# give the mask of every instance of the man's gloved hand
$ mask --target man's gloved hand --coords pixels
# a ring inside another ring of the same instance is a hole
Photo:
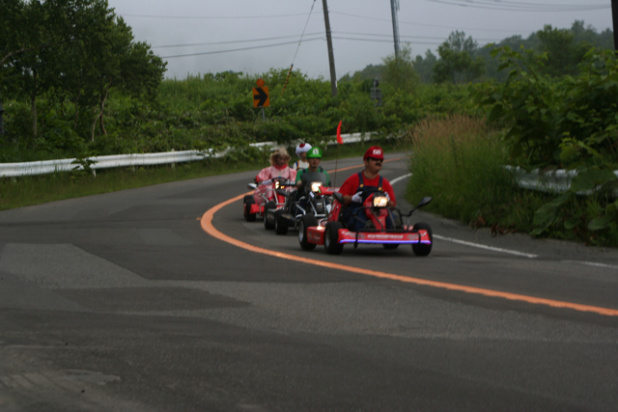
[[[362,192],[360,191],[358,192],[352,196],[351,200],[353,201],[351,202],[362,203]]]

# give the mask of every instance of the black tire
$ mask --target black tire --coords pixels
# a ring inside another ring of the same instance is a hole
[[[325,230],[324,246],[327,253],[337,255],[341,254],[343,250],[343,244],[339,244],[338,232],[343,226],[340,222],[336,221],[332,221],[327,223]]]
[[[412,245],[412,249],[415,255],[420,256],[426,256],[430,254],[432,248],[433,240],[431,227],[427,223],[418,222],[413,227],[413,231],[416,232],[420,230],[425,230],[428,232],[429,238],[431,242],[428,244],[418,243]]]
[[[383,244],[384,249],[389,250],[393,250],[398,248],[399,244],[394,244],[391,243],[387,244]]]
[[[282,216],[282,215],[284,211],[282,210],[277,210],[275,213],[275,233],[279,235],[286,235],[288,231],[288,225],[287,220],[286,222]]]
[[[246,221],[251,222],[255,221],[256,219],[256,214],[254,213],[250,213],[251,205],[255,203],[254,199],[252,195],[246,195],[243,200],[243,215]]]
[[[298,234],[299,244],[303,250],[312,250],[316,248],[316,244],[308,242],[307,235],[307,228],[313,226],[317,226],[318,224],[317,219],[313,215],[309,214],[301,217],[299,224],[299,229]]]
[[[269,214],[269,210],[272,210],[273,213],[276,208],[276,204],[274,202],[270,201],[271,202],[266,203],[264,209],[264,226],[266,230],[272,230],[275,228],[274,217],[274,213]]]

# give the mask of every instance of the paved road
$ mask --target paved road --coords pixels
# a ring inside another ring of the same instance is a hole
[[[279,252],[278,257],[254,252],[221,241],[201,229],[205,211],[243,193],[254,173],[238,173],[53,203],[0,213],[0,411],[83,410],[148,411],[252,411],[577,410],[615,411],[618,404],[618,316],[612,316],[618,309],[618,252],[553,241],[533,240],[523,235],[497,236],[421,212],[417,218],[431,223],[437,238],[430,257],[416,258],[408,248],[388,251],[373,247],[345,248],[342,256],[328,256],[321,250],[301,252],[293,232],[284,237],[265,231],[260,223],[243,222],[239,201],[222,208],[213,215],[213,226],[221,233],[254,246]],[[404,160],[386,163],[384,175],[392,179],[407,174]],[[295,256],[353,267],[346,270],[293,261]],[[359,162],[342,159],[337,167],[347,167]],[[399,194],[405,189],[405,179],[394,184]],[[336,177],[340,184],[350,171]],[[372,276],[376,273],[392,276],[388,279]],[[437,284],[421,285],[425,279]]]

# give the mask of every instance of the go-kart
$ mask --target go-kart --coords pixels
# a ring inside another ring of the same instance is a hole
[[[283,208],[275,210],[271,209],[267,213],[274,215],[275,228],[275,232],[280,235],[286,235],[290,227],[297,230],[303,216],[310,214],[317,219],[326,218],[331,208],[332,202],[332,195],[338,189],[324,186],[325,178],[323,174],[318,172],[306,172],[303,176],[304,181],[301,187],[298,191],[285,193],[286,198],[286,202]]]
[[[283,207],[287,198],[286,193],[295,190],[294,182],[283,178],[279,177],[256,183],[249,183],[247,187],[254,190],[254,195],[245,195],[243,199],[243,215],[246,220],[250,222],[260,219],[264,219],[264,225],[267,230],[274,229],[275,225],[273,218],[267,219],[269,209],[275,210]]]
[[[402,244],[410,244],[415,255],[426,256],[432,251],[432,232],[430,226],[424,223],[409,224],[410,217],[415,210],[430,203],[432,197],[424,197],[417,206],[405,215],[397,208],[388,208],[388,197],[382,192],[376,191],[372,193],[365,193],[362,205],[352,212],[346,211],[343,206],[343,196],[338,192],[332,194],[335,200],[332,209],[327,218],[318,220],[312,214],[305,215],[300,219],[298,237],[301,248],[305,250],[312,250],[318,245],[323,245],[328,254],[341,254],[345,244],[352,244],[355,248],[362,244],[382,244],[385,249],[395,249]],[[407,218],[403,225],[403,217]]]

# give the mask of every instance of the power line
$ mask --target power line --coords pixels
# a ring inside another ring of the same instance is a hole
[[[292,61],[292,68],[297,55],[299,50],[308,24],[315,5],[316,0],[313,0],[311,8],[309,14],[308,14],[306,22],[300,37],[297,48]]]
[[[183,44],[165,45],[153,46],[150,47],[154,48],[170,48],[189,47],[200,46],[219,45],[241,43],[246,43],[266,41],[287,39],[290,38],[296,38],[300,36],[296,35],[291,35],[289,36],[279,36],[275,37],[252,39],[246,39],[225,41],[215,42],[206,42]],[[311,36],[321,35],[324,33],[318,32],[313,33],[305,34]]]
[[[244,51],[284,46],[288,45],[297,44],[296,40],[295,41],[283,42],[264,45],[245,47],[230,49],[189,53],[164,56],[159,56],[163,59],[168,59],[200,56],[221,54]],[[333,36],[333,39],[339,40],[350,41],[370,42],[377,43],[392,43],[392,39],[373,39],[337,36]],[[426,38],[426,40],[419,41],[417,37],[412,37],[413,40],[406,43],[425,45],[439,45],[445,41],[442,39],[431,40],[431,38]],[[312,42],[318,40],[325,40],[324,37],[319,37],[303,40],[303,42]]]
[[[297,44],[297,41],[290,41],[288,42],[276,43],[272,44],[255,46],[238,48],[234,49],[212,51],[193,53],[182,54],[167,56],[161,56],[161,58],[165,59],[196,56],[208,55],[225,53],[241,51],[253,50],[258,49],[275,47],[293,44]],[[323,39],[323,37],[319,37],[305,40],[303,42],[309,42]]]
[[[347,40],[377,42],[392,42],[392,34],[369,33],[338,31],[332,31],[333,38],[339,40]],[[182,44],[168,45],[150,46],[153,48],[175,48],[205,46],[215,46],[229,44],[246,43],[275,40],[281,40],[298,37],[300,36],[280,36],[278,37],[273,37],[257,39],[250,39],[216,42],[209,42]],[[439,44],[445,41],[445,37],[435,36],[403,35],[402,38],[413,40],[419,39],[432,42]],[[323,38],[323,33],[311,33],[304,36],[311,36],[309,41],[314,41]],[[257,47],[272,47],[280,45],[287,45],[296,42],[294,39],[293,41],[256,46]],[[475,40],[491,42],[500,41],[500,39],[490,38],[475,38]],[[230,49],[234,51],[238,49]]]
[[[565,12],[588,11],[607,9],[611,8],[609,4],[574,4],[570,5],[566,4],[532,3],[515,2],[502,0],[498,2],[483,0],[425,0],[430,2],[469,8],[486,9],[509,11],[534,12]]]
[[[265,15],[261,16],[257,15],[243,16],[188,16],[158,15],[132,14],[128,13],[129,14],[120,14],[121,17],[131,17],[155,19],[160,19],[167,20],[174,19],[197,20],[219,20],[223,19],[228,20],[234,20],[249,19],[251,20],[260,19],[283,18],[305,16],[307,15],[304,13],[283,14],[277,15]]]
[[[506,32],[516,33],[520,33],[524,31],[529,31],[523,29],[519,30],[515,29],[489,29],[485,28],[465,27],[459,27],[460,30],[503,33]],[[417,27],[428,27],[453,29],[453,25],[445,25],[422,23],[417,22],[400,20],[400,25],[407,25]],[[336,14],[351,17],[376,21],[382,21],[390,23],[391,19],[371,17],[358,15],[349,13],[345,13],[333,11],[331,14]]]
[[[332,38],[336,40],[379,43],[392,43],[391,34],[348,32],[332,32]],[[268,44],[227,49],[190,53],[178,54],[167,56],[160,57],[166,59],[228,53],[243,51],[284,46],[299,43],[295,40],[287,41]],[[153,48],[159,48],[207,46],[214,46],[227,44],[244,43],[248,43],[256,41],[278,40],[297,36],[283,36],[279,37],[257,39],[239,40],[228,42],[217,42],[153,46]],[[409,36],[401,36],[407,43],[421,45],[437,45],[441,44],[446,40],[442,37],[434,36],[420,36],[413,35]],[[310,37],[300,40],[300,43],[308,42],[313,42],[319,40],[324,40],[324,36],[320,33],[311,33]],[[488,43],[501,41],[503,39],[483,38],[476,38],[474,40]]]

